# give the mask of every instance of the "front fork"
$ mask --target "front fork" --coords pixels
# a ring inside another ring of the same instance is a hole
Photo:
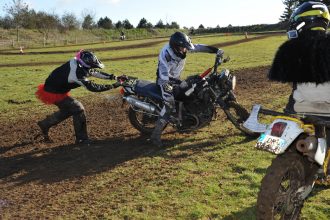
[[[319,144],[316,154],[315,159],[318,163],[322,165],[323,169],[322,172],[323,170],[324,177],[327,177],[329,169],[328,166],[329,166],[330,154],[330,149],[328,145],[329,143],[326,138],[330,138],[330,137],[327,137],[327,132],[329,136],[330,131],[329,133],[324,125],[319,125],[319,126],[315,126],[315,135],[318,139],[318,146]]]
[[[219,96],[216,101],[222,109],[226,109],[227,107],[227,102],[231,101],[236,102],[237,100],[235,94],[231,91],[229,91],[228,94],[227,94],[224,96]]]
[[[330,151],[329,146],[327,152],[327,153],[324,164],[323,165],[323,172],[325,173],[325,177],[327,177],[328,174],[329,176],[330,166],[329,168],[330,164],[329,166],[330,156]]]

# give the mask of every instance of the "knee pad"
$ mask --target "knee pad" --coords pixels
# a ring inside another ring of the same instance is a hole
[[[84,113],[85,111],[85,109],[81,102],[80,102],[76,100],[74,100],[70,108],[70,112],[73,114],[77,114]]]

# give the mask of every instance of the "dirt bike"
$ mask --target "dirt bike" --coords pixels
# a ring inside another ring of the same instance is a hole
[[[228,69],[223,69],[219,74],[217,71],[218,67],[224,62],[228,62],[229,58],[223,59],[216,55],[215,64],[200,75],[194,75],[189,77],[184,81],[178,87],[174,87],[175,101],[176,112],[171,113],[169,123],[180,132],[190,132],[201,128],[209,124],[216,114],[216,110],[218,107],[222,108],[228,118],[238,129],[247,134],[252,134],[249,130],[244,128],[242,124],[248,118],[249,114],[247,110],[238,103],[234,94],[234,90],[236,83],[236,77],[230,73]],[[128,117],[131,125],[143,134],[151,135],[164,104],[160,89],[154,82],[136,79],[128,79],[123,85],[122,92],[123,98],[130,106],[128,110]]]
[[[269,167],[261,183],[261,187],[258,195],[256,211],[257,213],[257,219],[298,219],[305,200],[311,193],[316,181],[324,181],[328,173],[327,167],[330,159],[330,152],[327,145],[326,136],[327,131],[329,136],[330,122],[317,116],[311,115],[307,115],[287,114],[261,108],[261,105],[254,105],[249,117],[245,122],[243,126],[250,130],[261,134],[256,144],[256,148],[270,152],[277,156]],[[275,120],[269,125],[259,123],[258,118],[259,113],[267,115],[275,116]]]

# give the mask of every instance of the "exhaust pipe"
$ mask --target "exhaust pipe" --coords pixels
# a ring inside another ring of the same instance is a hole
[[[158,111],[154,105],[144,102],[134,97],[131,96],[127,96],[122,98],[130,104],[140,109],[141,109],[150,113],[157,113],[158,115]]]
[[[299,152],[303,153],[303,155],[307,156],[310,160],[314,160],[315,155],[316,151],[318,144],[317,146],[317,141],[316,137],[312,136],[310,136],[304,139],[298,140],[296,144],[296,148]]]
[[[307,153],[311,151],[315,151],[317,146],[317,141],[316,137],[312,136],[310,136],[305,139],[298,140],[296,146],[297,150],[303,153]]]

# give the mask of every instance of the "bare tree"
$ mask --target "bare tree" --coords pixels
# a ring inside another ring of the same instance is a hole
[[[13,23],[13,19],[8,16],[10,15],[8,15],[2,18],[0,18],[0,27],[5,28],[3,29],[8,29],[15,28],[15,24]]]
[[[37,15],[37,21],[36,23],[38,31],[44,34],[44,44],[46,43],[49,37],[50,32],[53,30],[57,29],[60,23],[60,20],[58,16],[54,14],[49,14],[45,12],[38,12]]]
[[[65,30],[69,30],[78,29],[80,24],[76,16],[72,13],[70,13],[66,12],[62,17],[61,19],[63,27]]]
[[[27,15],[29,11],[28,5],[24,2],[21,0],[12,0],[12,5],[8,5],[8,4],[5,5],[5,9],[10,16],[11,16],[16,27],[18,28],[23,26]]]
[[[82,13],[83,22],[82,23],[82,28],[85,29],[92,29],[96,27],[96,24],[94,20],[95,20],[95,12],[91,11],[92,10],[85,9]]]
[[[85,29],[93,29],[95,27],[95,23],[92,16],[90,15],[86,15],[84,18],[82,25],[82,28]]]

